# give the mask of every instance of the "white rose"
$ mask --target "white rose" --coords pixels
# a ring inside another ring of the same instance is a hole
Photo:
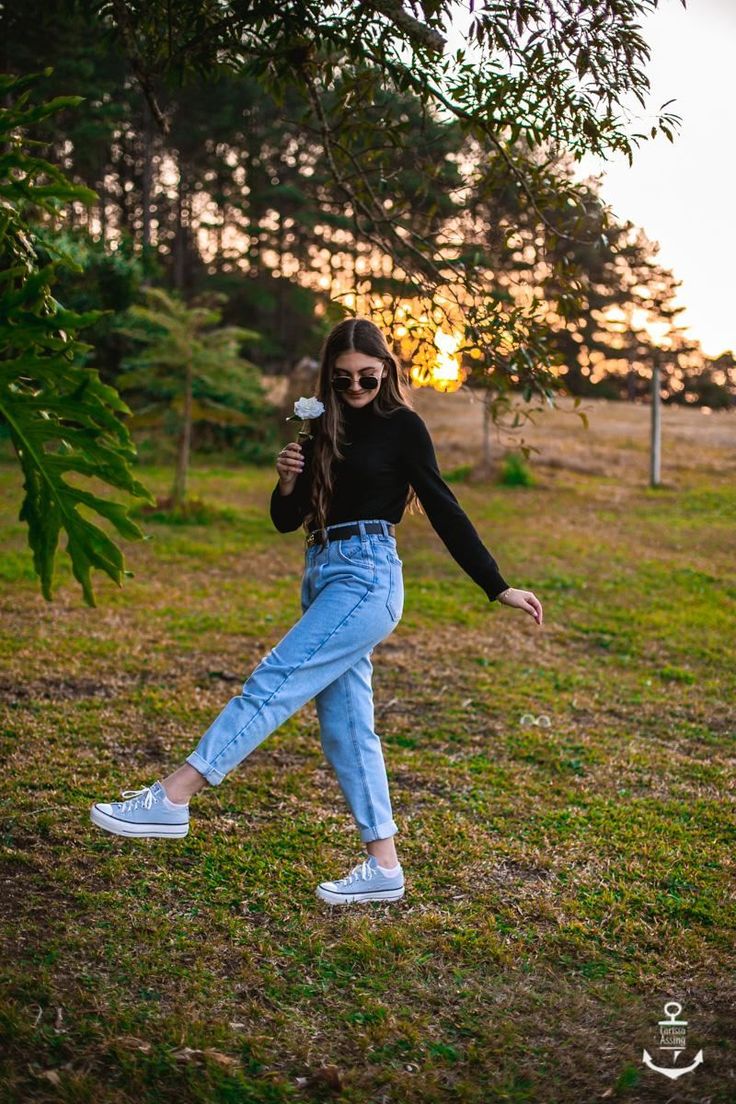
[[[304,420],[318,417],[325,412],[325,405],[315,396],[309,397],[300,397],[294,404],[294,415]]]

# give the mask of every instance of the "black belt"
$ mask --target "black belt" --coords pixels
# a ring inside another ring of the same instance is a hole
[[[312,530],[306,540],[306,545],[310,546],[316,543],[323,544],[327,541],[346,539],[356,535],[360,535],[360,526],[356,523],[347,523],[343,525],[334,526],[328,530],[322,529]],[[395,525],[391,523],[383,523],[376,521],[367,521],[362,523],[365,533],[381,532],[391,536],[395,536]]]

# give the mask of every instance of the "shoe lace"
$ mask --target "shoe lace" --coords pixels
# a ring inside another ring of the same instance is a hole
[[[337,880],[336,884],[347,885],[358,878],[366,880],[370,880],[374,874],[374,870],[369,864],[369,859],[365,859],[353,867],[349,874],[342,878]]]
[[[146,786],[138,790],[125,790],[121,791],[122,797],[126,799],[122,802],[115,803],[120,805],[123,811],[130,811],[142,804],[144,808],[150,809],[154,801],[154,796],[152,787]]]

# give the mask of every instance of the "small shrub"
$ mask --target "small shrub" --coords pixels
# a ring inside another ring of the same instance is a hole
[[[534,481],[532,474],[525,458],[517,452],[510,452],[505,455],[502,465],[499,482],[505,485],[516,486],[532,486]]]
[[[157,498],[155,506],[146,505],[135,507],[131,510],[131,514],[151,520],[174,525],[206,525],[220,521],[231,521],[237,519],[237,511],[227,508],[212,506],[199,497],[191,496],[175,508],[171,496]]]
[[[444,479],[447,483],[467,482],[470,476],[472,468],[470,464],[463,464],[442,474]]]

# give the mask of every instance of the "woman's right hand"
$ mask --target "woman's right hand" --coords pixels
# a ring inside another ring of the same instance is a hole
[[[280,481],[280,488],[283,494],[288,494],[293,491],[297,476],[304,466],[304,458],[302,448],[299,442],[289,442],[279,453],[276,462],[276,466]]]

